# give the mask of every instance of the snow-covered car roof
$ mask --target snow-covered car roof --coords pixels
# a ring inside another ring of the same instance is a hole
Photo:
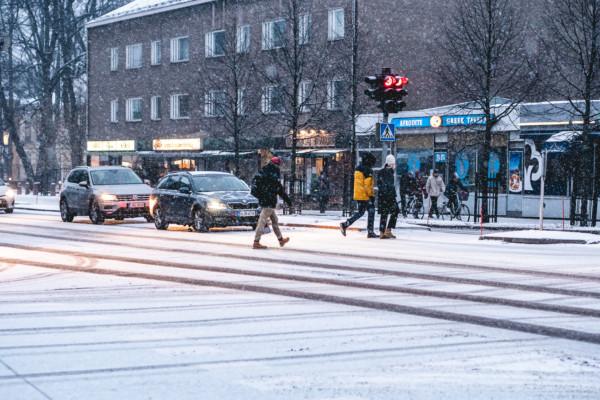
[[[194,5],[212,2],[216,0],[135,0],[121,7],[99,17],[87,23],[87,27],[94,27],[108,24],[116,22],[164,12],[192,6]]]

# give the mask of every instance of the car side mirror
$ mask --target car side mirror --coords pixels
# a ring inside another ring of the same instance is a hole
[[[179,190],[180,193],[185,194],[191,194],[191,191],[189,187],[181,187]]]
[[[89,186],[89,185],[88,181],[84,180],[84,181],[79,182],[79,186],[81,187],[88,188]]]

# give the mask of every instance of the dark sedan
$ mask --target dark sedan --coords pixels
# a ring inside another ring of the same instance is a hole
[[[260,210],[258,200],[250,194],[250,189],[243,181],[231,174],[218,172],[180,172],[167,175],[159,183],[150,198],[150,208],[157,229],[163,230],[168,228],[169,224],[176,224],[188,226],[199,232],[207,232],[211,227],[244,226],[256,227]]]

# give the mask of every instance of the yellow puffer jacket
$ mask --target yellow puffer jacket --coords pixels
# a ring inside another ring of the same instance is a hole
[[[354,177],[354,195],[353,197],[355,201],[367,201],[374,196],[374,184],[372,172],[371,170],[360,166],[355,170]]]

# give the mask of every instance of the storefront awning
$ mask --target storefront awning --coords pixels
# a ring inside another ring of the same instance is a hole
[[[183,159],[190,159],[215,158],[232,158],[235,156],[234,152],[223,151],[215,150],[205,150],[207,151],[195,152],[168,152],[146,151],[142,151],[138,153],[140,156],[148,158],[157,158],[172,159],[176,158]],[[246,157],[255,155],[258,153],[251,151],[244,152],[239,152],[240,157]]]
[[[308,149],[297,152],[298,157],[310,158],[327,157],[331,157],[341,153],[347,152],[350,150],[342,149]]]

